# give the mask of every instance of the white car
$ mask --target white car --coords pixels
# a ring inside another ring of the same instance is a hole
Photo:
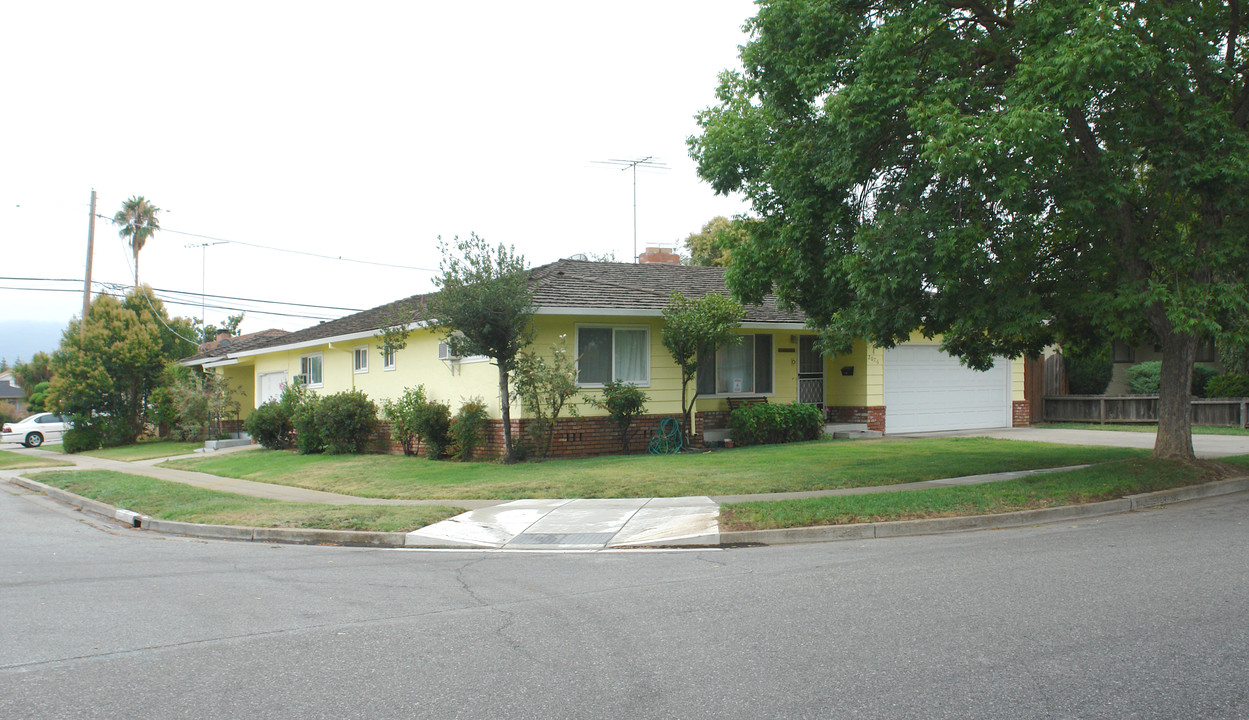
[[[41,446],[45,441],[56,440],[60,439],[64,431],[72,425],[61,416],[53,413],[38,413],[17,422],[3,424],[3,435],[0,441],[19,443],[29,448]]]

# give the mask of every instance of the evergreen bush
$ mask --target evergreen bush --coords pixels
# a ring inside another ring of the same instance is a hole
[[[1249,397],[1249,374],[1227,374],[1211,378],[1206,387],[1206,396],[1219,398],[1242,397]]]
[[[734,442],[740,445],[771,444],[818,439],[823,423],[823,414],[816,406],[802,403],[786,404],[757,403],[739,407],[730,414],[729,420]]]
[[[481,441],[481,433],[490,420],[484,402],[479,398],[475,398],[464,403],[457,412],[451,423],[450,431],[453,449],[452,454],[455,459],[463,461],[470,461]]]
[[[377,407],[361,390],[341,392],[324,397],[316,405],[314,418],[319,438],[328,454],[359,454],[367,449],[377,428]]]

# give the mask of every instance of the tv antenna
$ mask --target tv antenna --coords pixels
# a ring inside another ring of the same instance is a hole
[[[206,248],[215,245],[226,244],[230,241],[223,240],[212,242],[190,243],[184,244],[184,248],[200,248],[202,252],[202,274],[201,301],[202,305],[201,310],[201,324],[206,324]]]
[[[637,170],[639,166],[663,171],[670,169],[662,160],[657,160],[652,155],[630,160],[624,159],[611,159],[604,161],[591,161],[597,164],[607,164],[621,167],[622,171],[631,169],[633,177],[633,259],[636,264],[638,260],[637,243]]]

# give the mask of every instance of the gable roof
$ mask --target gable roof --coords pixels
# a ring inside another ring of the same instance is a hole
[[[725,268],[653,263],[612,263],[564,259],[531,269],[530,282],[538,314],[586,314],[628,316],[660,316],[673,290],[695,299],[710,293],[730,294],[724,279]],[[287,334],[255,339],[244,344],[238,337],[225,348],[209,349],[182,361],[189,365],[215,361],[239,353],[273,348],[305,346],[351,337],[359,338],[375,333],[393,318],[415,306],[422,305],[430,294],[419,294]],[[783,310],[774,295],[769,295],[758,305],[746,305],[743,323],[798,325],[805,323],[806,317],[799,309]]]
[[[0,399],[25,399],[25,394],[21,389],[10,384],[9,380],[4,380],[0,382]]]

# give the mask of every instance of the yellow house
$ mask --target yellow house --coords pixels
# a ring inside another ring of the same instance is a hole
[[[971,371],[919,336],[888,350],[857,341],[848,355],[822,356],[801,311],[782,309],[771,295],[760,304],[748,306],[740,330],[744,340],[707,357],[697,377],[696,432],[725,425],[729,398],[766,398],[768,402],[816,404],[831,422],[855,424],[888,433],[1003,427],[1027,423],[1027,404],[1023,392],[1023,360],[1001,360],[988,372]],[[663,310],[673,290],[690,297],[727,292],[723,268],[684,266],[668,262],[614,263],[562,260],[530,270],[535,302],[534,346],[543,350],[562,340],[578,359],[578,383],[590,395],[612,379],[634,382],[649,395],[639,443],[662,418],[681,415],[680,373],[662,343]],[[500,418],[498,374],[488,357],[450,357],[439,335],[418,323],[411,325],[406,348],[384,355],[377,333],[396,306],[421,299],[417,296],[287,334],[241,338],[223,346],[209,347],[182,362],[220,374],[240,389],[244,413],[279,395],[283,385],[297,377],[319,394],[358,389],[377,401],[398,396],[405,388],[423,384],[429,397],[457,408],[468,399],[483,399],[496,421]],[[612,451],[612,430],[603,412],[582,403],[579,417],[561,420],[553,450],[562,456]],[[524,425],[523,408],[512,404],[513,422]]]

